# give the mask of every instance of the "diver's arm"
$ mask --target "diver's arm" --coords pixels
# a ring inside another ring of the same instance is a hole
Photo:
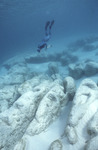
[[[47,49],[52,47],[52,45],[47,45],[46,43],[45,48],[46,51]]]

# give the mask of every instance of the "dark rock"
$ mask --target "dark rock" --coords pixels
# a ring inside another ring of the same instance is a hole
[[[71,66],[70,64],[68,70],[69,68],[69,75],[74,78],[77,79],[81,78],[84,74],[83,67],[83,65],[79,64],[75,65],[71,64]]]
[[[86,63],[84,70],[85,75],[87,76],[91,76],[96,74],[97,72],[98,74],[98,63],[91,61],[93,62],[90,62]]]

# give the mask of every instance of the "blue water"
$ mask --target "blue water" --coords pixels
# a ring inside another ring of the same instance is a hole
[[[60,51],[60,47],[63,43],[63,46],[69,38],[73,37],[73,40],[77,35],[82,36],[89,35],[97,35],[98,33],[98,0],[39,0],[0,0],[0,62],[1,62],[19,53],[27,52],[32,51],[32,54],[36,52],[37,46],[41,39],[43,39],[44,33],[44,27],[47,20],[51,20],[54,19],[55,21],[54,28],[53,26],[52,33],[52,37],[51,42],[53,42],[55,46],[54,47],[54,52],[56,51]],[[55,50],[56,45],[58,45],[59,49]],[[62,43],[60,42],[63,41]]]

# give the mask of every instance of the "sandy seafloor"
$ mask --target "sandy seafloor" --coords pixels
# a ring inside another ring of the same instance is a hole
[[[82,138],[80,134],[79,137],[79,141],[74,145],[69,144],[67,139],[66,137],[62,137],[63,132],[67,122],[68,115],[70,111],[72,102],[70,101],[62,111],[58,119],[57,119],[43,132],[38,135],[36,135],[32,137],[28,137],[28,142],[26,150],[48,150],[49,146],[54,140],[59,139],[62,141],[63,145],[63,150],[83,150],[83,146],[85,142],[85,140],[87,136],[85,130],[83,135],[83,133]],[[88,51],[78,50],[71,52],[71,54],[73,54],[79,58],[78,63],[90,59],[94,61],[94,62],[98,62],[98,55],[95,54],[98,52],[98,47],[97,49]],[[46,72],[48,67],[47,67],[50,62],[45,62],[47,63],[29,64],[28,63],[28,67],[32,69],[32,71],[37,72],[45,73]],[[48,55],[52,53],[55,55],[56,51],[60,50],[63,51],[66,44],[64,44],[61,47],[62,44],[58,44],[56,48],[56,46],[55,41],[53,44],[54,46],[46,51],[43,50],[39,55]],[[83,125],[87,123],[87,120],[89,120],[89,117],[94,115],[93,114],[96,112],[96,103],[92,105],[94,106],[90,108],[89,109],[86,114],[82,121],[81,123],[80,121],[81,127],[81,131],[83,126]],[[67,67],[69,64],[62,66],[59,62],[59,73],[62,77],[63,78],[68,76],[68,72]],[[21,53],[16,56],[18,59],[22,57],[29,56],[33,56],[34,52],[32,50],[34,49],[32,48],[33,49],[29,51],[25,51],[24,54],[21,54]],[[0,76],[4,76],[7,72],[5,71],[7,70],[2,67],[2,63],[1,65],[0,72]],[[83,79],[87,78],[85,76],[81,78],[76,80],[75,81],[77,87],[77,89]],[[98,74],[88,77],[91,79],[96,82],[98,81]],[[97,45],[98,45],[98,41],[97,41],[92,44]],[[71,38],[71,41],[74,41],[78,38],[73,38],[73,40]],[[60,42],[63,43],[63,41]],[[36,54],[38,53],[36,52],[35,52]],[[68,42],[70,43],[70,41]],[[84,135],[84,139],[83,137]],[[84,38],[85,40],[85,37]],[[66,50],[66,47],[65,48]],[[93,108],[95,109],[92,109]],[[80,141],[82,142],[79,142]]]

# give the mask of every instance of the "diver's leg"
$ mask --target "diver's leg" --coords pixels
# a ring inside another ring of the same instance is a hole
[[[52,20],[50,25],[49,28],[49,33],[51,36],[51,29],[54,23],[54,20]]]
[[[45,27],[45,35],[48,35],[48,33],[47,29],[50,23],[50,21],[47,21]]]

